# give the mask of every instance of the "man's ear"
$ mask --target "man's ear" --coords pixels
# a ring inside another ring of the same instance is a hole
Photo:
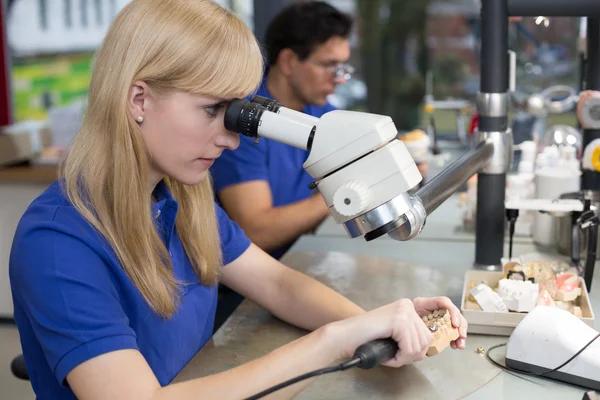
[[[129,87],[128,100],[128,109],[131,117],[138,122],[142,122],[144,117],[150,95],[150,91],[148,85],[143,81],[136,81]]]
[[[279,68],[284,76],[289,76],[293,75],[295,70],[300,62],[299,58],[293,50],[287,48],[282,50],[281,50],[278,56],[277,60],[277,64]]]

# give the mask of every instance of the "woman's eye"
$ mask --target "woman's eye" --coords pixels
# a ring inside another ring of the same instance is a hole
[[[204,108],[209,117],[211,117],[213,118],[217,116],[219,109],[220,109],[224,106],[221,104],[217,104],[219,105],[213,105],[205,107]]]

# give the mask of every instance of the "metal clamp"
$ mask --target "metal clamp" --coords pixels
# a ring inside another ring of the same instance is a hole
[[[544,101],[544,106],[548,113],[555,114],[560,114],[574,109],[578,100],[578,96],[574,89],[566,85],[556,85],[548,88],[541,92],[540,94]],[[557,97],[565,97],[561,100],[553,100]]]
[[[344,223],[347,232],[352,238],[363,235],[367,241],[373,240],[386,234],[395,240],[404,241],[412,239],[421,232],[425,224],[427,213],[420,199],[404,193],[395,198],[351,220]]]
[[[476,99],[477,109],[480,116],[489,117],[506,117],[508,114],[510,96],[509,98],[509,93],[486,93],[478,92]]]
[[[509,171],[513,161],[513,138],[511,128],[503,132],[496,131],[490,132],[479,132],[479,137],[481,141],[492,142],[494,150],[491,160],[482,168],[481,172],[487,174],[504,174]]]

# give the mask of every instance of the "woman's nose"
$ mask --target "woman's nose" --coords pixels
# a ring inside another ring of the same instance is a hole
[[[230,150],[234,150],[239,147],[240,141],[239,133],[229,131],[223,128],[223,131],[217,136],[215,144],[219,147],[225,148]]]

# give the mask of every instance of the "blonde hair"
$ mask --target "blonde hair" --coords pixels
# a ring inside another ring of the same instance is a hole
[[[96,53],[88,98],[88,108],[81,127],[61,168],[62,181],[68,199],[84,218],[102,234],[112,247],[126,272],[153,310],[164,318],[172,316],[177,308],[180,292],[167,249],[160,237],[153,222],[149,181],[151,163],[139,128],[127,110],[128,94],[133,81],[142,80],[157,92],[180,91],[219,98],[245,97],[254,91],[260,82],[263,69],[263,60],[256,40],[249,28],[233,14],[209,0],[133,0],[116,17],[106,35],[103,45]],[[167,177],[163,180],[179,204],[176,229],[200,282],[205,285],[216,285],[222,260],[210,178],[195,186],[186,186]]]

